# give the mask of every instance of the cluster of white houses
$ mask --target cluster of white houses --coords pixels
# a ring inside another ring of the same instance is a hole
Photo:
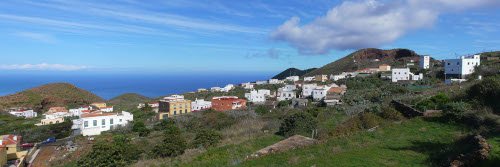
[[[102,131],[107,131],[116,127],[123,126],[127,125],[130,121],[133,121],[133,116],[131,113],[124,111],[117,113],[114,112],[113,106],[109,106],[105,103],[93,103],[90,105],[81,107],[67,110],[66,107],[53,107],[49,108],[47,112],[44,113],[40,123],[34,125],[41,126],[61,123],[70,118],[73,124],[71,129],[78,130],[84,136],[100,135]]]

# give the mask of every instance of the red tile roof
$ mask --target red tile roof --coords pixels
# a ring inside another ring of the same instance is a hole
[[[97,112],[93,112],[91,113],[86,113],[81,115],[80,117],[82,118],[95,117],[103,116],[118,115],[115,113],[107,113]]]
[[[21,143],[20,142],[22,138],[21,136],[18,136],[10,134],[8,135],[4,135],[0,137],[2,142],[0,144],[2,146],[10,145],[15,144]]]

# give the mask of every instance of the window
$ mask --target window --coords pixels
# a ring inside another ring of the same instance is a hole
[[[447,65],[452,65],[449,63],[447,63]]]
[[[88,121],[84,121],[84,127],[88,127]]]
[[[119,119],[119,122],[122,122],[122,119]]]
[[[174,111],[174,115],[178,114],[176,113],[178,112]]]
[[[97,126],[97,120],[93,120],[93,126]]]
[[[185,111],[186,114],[188,112],[186,108]]]
[[[459,61],[458,63],[457,61],[457,65],[460,65]]]
[[[102,124],[104,127],[105,123],[105,119],[102,119]]]
[[[114,122],[112,117],[110,120],[110,124],[111,126]]]

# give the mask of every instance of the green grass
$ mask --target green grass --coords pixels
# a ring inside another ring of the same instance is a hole
[[[487,139],[488,143],[492,148],[490,152],[490,155],[486,161],[482,162],[479,166],[494,166],[500,164],[500,134],[498,134]]]
[[[283,139],[282,137],[274,135],[269,135],[245,142],[240,144],[234,145],[230,145],[214,148],[210,148],[204,153],[197,157],[192,161],[188,163],[179,165],[182,166],[233,166],[239,164],[244,161],[247,156],[267,146],[275,143]]]
[[[320,144],[314,146],[266,156],[253,160],[243,161],[246,156],[281,139],[275,136],[261,138],[237,145],[230,145],[218,148],[210,149],[190,163],[181,166],[282,166],[333,166],[405,166],[410,164],[414,166],[427,166],[436,165],[436,159],[431,155],[437,155],[460,136],[468,131],[459,126],[427,121],[420,119],[415,119],[402,122],[401,124],[390,124],[383,128],[379,128],[374,132],[361,132],[349,137],[330,139]]]

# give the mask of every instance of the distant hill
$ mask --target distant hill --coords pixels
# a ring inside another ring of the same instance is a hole
[[[38,111],[45,111],[49,108],[54,106],[58,106],[75,107],[81,105],[86,105],[95,102],[100,102],[104,101],[102,98],[92,93],[85,90],[79,88],[71,84],[65,83],[54,83],[52,84],[48,84],[33,88],[14,94],[0,97],[0,108],[19,107],[30,107]]]
[[[409,63],[412,59],[418,67],[419,55],[413,51],[408,49],[398,49],[384,50],[372,48],[368,48],[366,49],[362,49],[352,53],[342,58],[337,60],[322,67],[305,74],[305,76],[310,76],[322,74],[338,74],[342,72],[354,71],[365,68],[373,68],[377,67],[382,64],[388,64],[394,67],[403,67],[405,63]]]
[[[290,68],[286,70],[273,77],[273,79],[278,79],[282,80],[289,76],[303,76],[303,75],[312,71],[316,69],[317,68],[312,68],[304,70],[302,70],[295,68]]]
[[[143,103],[146,102],[153,100],[149,98],[135,93],[126,93],[128,94],[123,94],[112,99],[108,101],[109,104],[115,106],[115,108],[117,108],[123,110],[129,110],[136,107],[139,103]]]

